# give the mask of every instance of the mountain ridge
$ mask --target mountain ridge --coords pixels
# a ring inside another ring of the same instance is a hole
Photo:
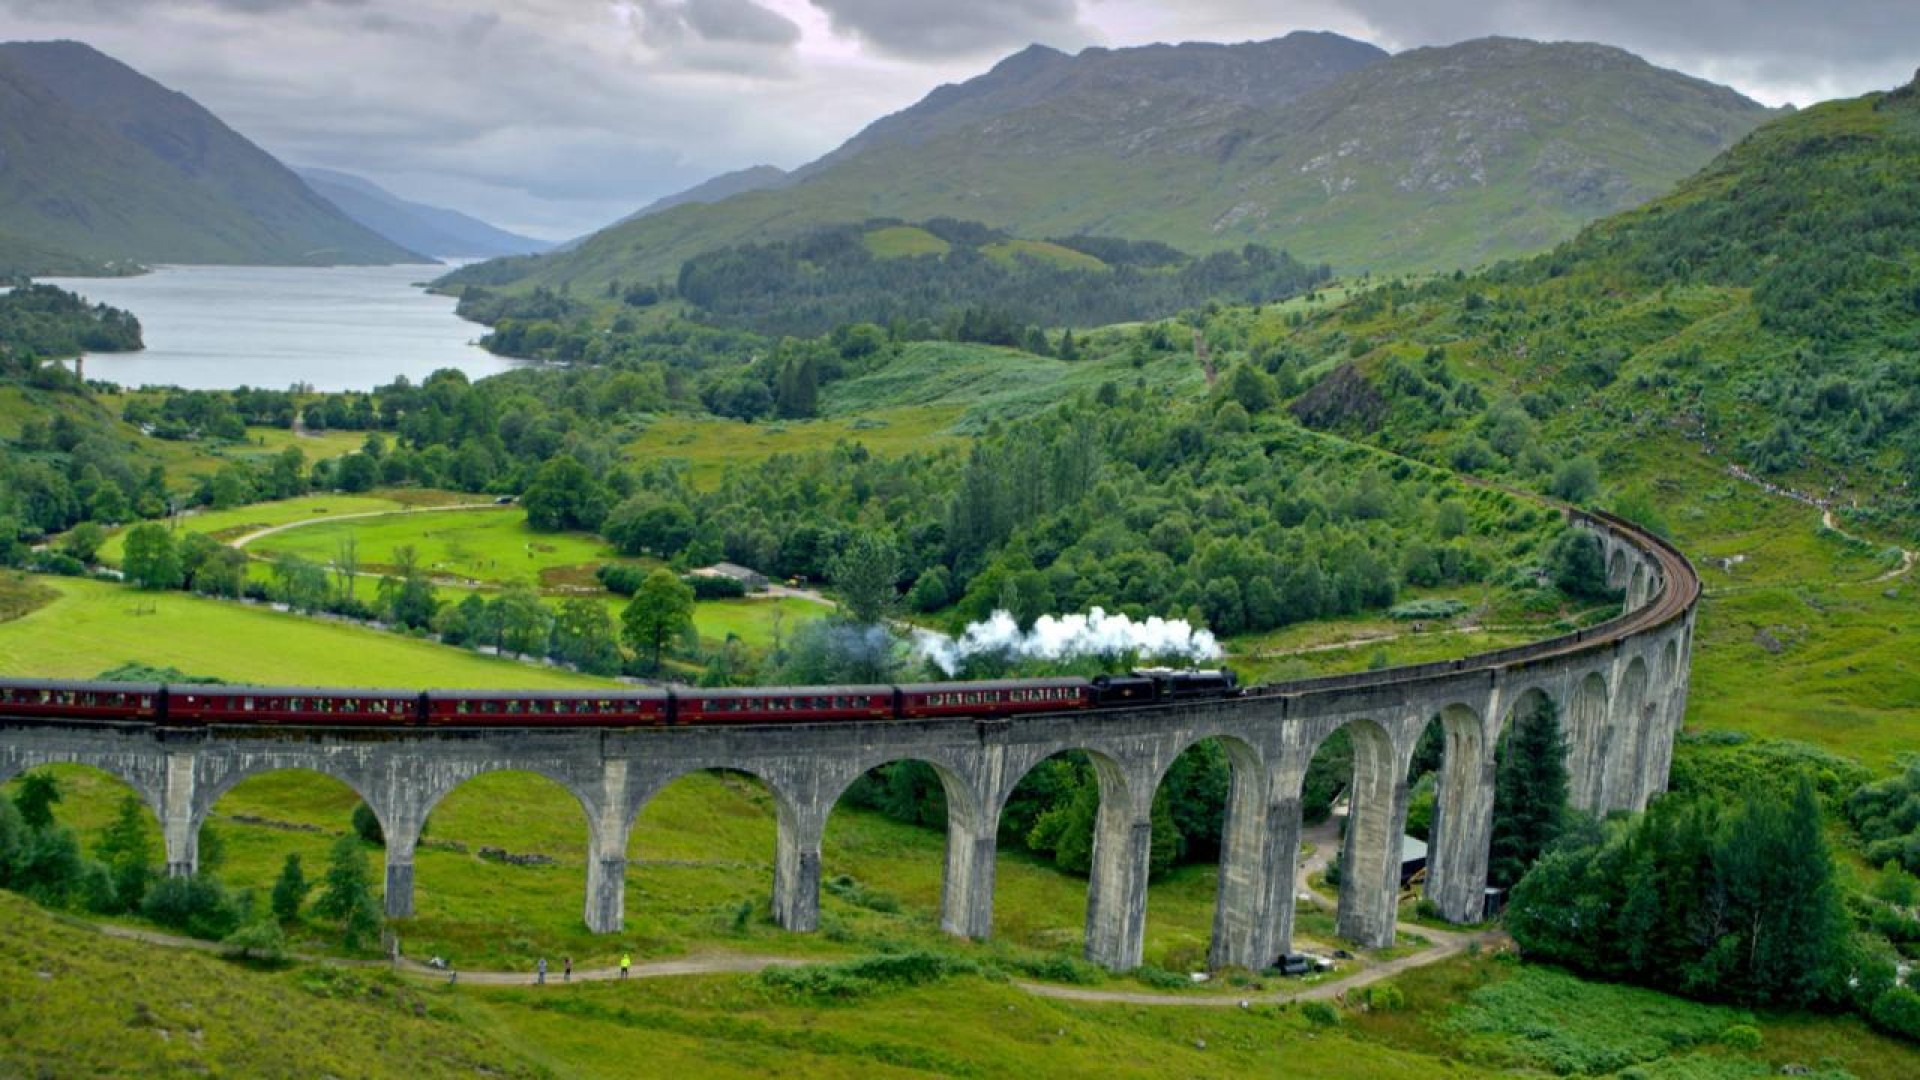
[[[428,261],[361,226],[309,188],[292,171],[181,92],[171,90],[82,42],[0,43],[0,230],[27,243],[91,260],[112,263],[386,264]]]
[[[319,167],[301,167],[294,170],[307,185],[365,227],[410,250],[440,258],[464,258],[530,254],[552,249],[551,243],[504,230],[462,212],[405,199],[358,175]]]
[[[791,183],[703,205],[684,205],[604,230],[572,250],[513,269],[528,286],[669,278],[687,258],[719,246],[878,216],[920,220],[951,215],[1028,235],[1098,234],[1157,241],[1201,253],[1256,241],[1350,272],[1455,268],[1541,250],[1593,219],[1664,191],[1771,114],[1733,91],[1661,68],[1611,46],[1484,39],[1393,55],[1333,34],[1297,34],[1267,42],[1169,45],[1063,54],[1041,46],[1022,50],[967,83],[943,85],[906,110],[877,119],[841,146],[791,174]]]

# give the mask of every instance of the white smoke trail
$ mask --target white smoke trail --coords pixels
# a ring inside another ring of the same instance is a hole
[[[1029,632],[1022,633],[1010,612],[996,609],[987,620],[970,624],[957,640],[925,630],[915,633],[918,648],[951,676],[969,656],[984,653],[1003,653],[1014,658],[1056,660],[1087,656],[1133,656],[1170,659],[1215,660],[1224,654],[1210,631],[1194,629],[1186,620],[1151,617],[1137,623],[1126,614],[1108,615],[1101,607],[1092,607],[1087,613],[1039,617]]]

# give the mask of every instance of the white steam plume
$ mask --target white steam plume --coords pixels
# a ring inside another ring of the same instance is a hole
[[[968,657],[982,653],[1003,653],[1018,658],[1054,660],[1086,656],[1117,656],[1131,654],[1143,657],[1215,660],[1224,654],[1210,631],[1194,629],[1186,620],[1151,617],[1137,623],[1124,613],[1110,616],[1101,607],[1092,607],[1087,613],[1040,617],[1029,632],[1022,633],[1011,613],[996,609],[987,620],[970,624],[957,640],[926,631],[916,634],[918,648],[950,675],[957,671]]]

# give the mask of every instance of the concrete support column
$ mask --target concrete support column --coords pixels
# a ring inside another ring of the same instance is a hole
[[[619,932],[624,927],[624,889],[631,821],[627,814],[628,762],[622,758],[605,762],[599,810],[594,820],[590,822],[590,845],[584,919],[590,931],[603,934]]]
[[[163,807],[162,824],[168,876],[192,876],[197,871],[197,846],[200,818],[194,811],[197,757],[188,751],[167,753],[163,790]]]
[[[1223,839],[1209,966],[1213,968],[1233,966],[1259,971],[1273,964],[1290,946],[1301,827],[1301,806],[1297,781],[1282,790],[1269,775],[1247,776],[1249,770],[1234,770]]]
[[[961,814],[950,797],[945,875],[943,879],[941,928],[945,933],[981,940],[990,936],[997,847],[997,822],[978,820],[985,815]]]
[[[1114,972],[1137,968],[1142,959],[1152,832],[1150,805],[1137,805],[1129,786],[1111,766],[1096,762],[1101,788],[1099,812],[1095,824],[1088,895],[1085,940],[1085,958]]]
[[[772,907],[775,923],[790,931],[811,932],[818,927],[821,877],[821,846],[826,813],[818,808],[795,809],[783,802],[779,807]]]
[[[414,856],[419,829],[415,828],[397,828],[386,831],[384,908],[386,916],[391,919],[412,917],[414,913]]]
[[[1456,763],[1451,746],[1438,789],[1431,831],[1425,895],[1448,921],[1459,923],[1478,922],[1483,916],[1490,850],[1497,765],[1490,751],[1469,759],[1464,752]]]
[[[1402,844],[1409,789],[1392,746],[1355,737],[1355,781],[1349,797],[1349,814],[1342,860],[1337,933],[1364,947],[1386,947],[1393,943]]]

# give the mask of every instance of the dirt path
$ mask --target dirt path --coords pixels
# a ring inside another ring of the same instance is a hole
[[[267,536],[304,527],[350,520],[401,515],[453,511],[468,511],[488,509],[503,509],[502,505],[494,502],[479,503],[460,503],[437,506],[361,512],[347,514],[322,516],[280,524],[245,534],[228,542],[231,547],[242,550],[250,543]]]
[[[1880,543],[1847,532],[1838,525],[1831,501],[1810,495],[1763,480],[1741,466],[1729,464],[1726,469],[1729,474],[1770,494],[1795,501],[1820,511],[1820,522],[1824,528],[1850,540],[1870,545]],[[1870,584],[1883,582],[1906,576],[1920,559],[1920,553],[1900,546],[1901,559],[1898,567],[1866,580]]]

